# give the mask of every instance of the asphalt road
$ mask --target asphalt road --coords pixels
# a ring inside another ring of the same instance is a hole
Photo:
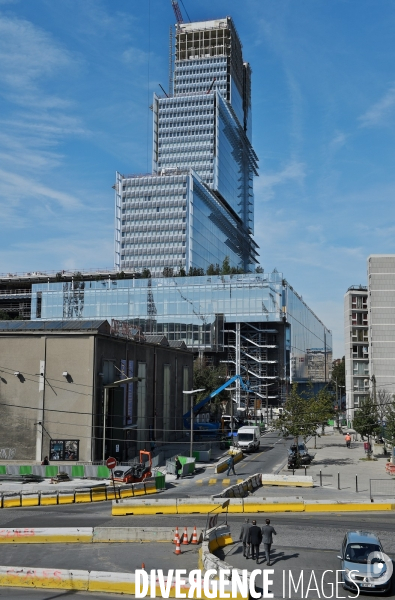
[[[237,483],[251,475],[258,473],[273,473],[280,469],[287,459],[288,451],[291,441],[280,438],[277,432],[268,433],[261,437],[260,450],[256,452],[245,454],[243,460],[235,465],[236,476],[227,476],[226,472],[219,474],[215,474],[215,464],[208,466],[200,467],[197,464],[197,472],[194,476],[189,476],[171,483],[169,488],[164,492],[166,497],[170,498],[174,497],[185,498],[192,496],[210,496],[222,491],[224,488]]]

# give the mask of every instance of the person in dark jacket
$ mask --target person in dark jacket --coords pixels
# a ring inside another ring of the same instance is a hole
[[[248,541],[251,545],[251,549],[252,559],[258,563],[259,557],[259,547],[262,541],[262,532],[260,528],[256,525],[256,521],[253,519],[251,528],[249,530],[248,537]]]
[[[175,459],[176,477],[177,481],[180,477],[180,471],[182,468],[182,466],[178,456],[176,456]]]
[[[249,558],[249,554],[250,546],[248,541],[248,537],[249,531],[252,526],[253,525],[248,522],[250,521],[247,517],[241,528],[240,537],[239,535],[239,540],[241,540],[243,544],[243,556],[248,559]]]
[[[51,464],[49,462],[48,456],[45,456],[43,462],[42,460],[42,465],[47,465]]]
[[[228,476],[230,475],[230,471],[232,470],[234,475],[236,475],[234,467],[234,459],[233,455],[230,455],[227,461],[228,468],[227,475]]]
[[[276,535],[276,531],[270,524],[270,519],[266,519],[266,525],[262,529],[262,539],[264,546],[267,564],[270,567],[270,556],[271,546],[273,542],[273,534]]]

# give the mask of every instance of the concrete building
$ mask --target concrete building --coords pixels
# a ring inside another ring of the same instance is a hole
[[[164,96],[153,95],[153,148],[152,175],[116,175],[115,190],[115,265],[117,269],[141,271],[147,267],[155,277],[162,275],[164,269],[182,270],[202,269],[204,273],[210,264],[221,264],[227,256],[231,265],[245,272],[253,271],[257,262],[257,246],[253,239],[254,215],[253,178],[257,173],[257,157],[251,145],[252,126],[251,113],[251,70],[249,64],[243,61],[241,43],[231,17],[221,19],[192,23],[181,23],[177,26],[174,77],[174,89]]]
[[[360,285],[350,287],[345,295],[344,302],[345,351],[346,393],[346,405],[347,421],[353,421],[354,408],[359,408],[364,400],[369,394],[369,330],[368,287]]]
[[[139,331],[120,327],[112,329],[107,321],[99,320],[0,321],[0,398],[2,418],[0,422],[1,455],[2,459],[31,460],[41,461],[46,454],[52,460],[69,460],[88,461],[101,460],[103,456],[103,438],[105,434],[104,456],[112,455],[123,461],[134,457],[141,448],[150,448],[150,441],[175,441],[184,435],[182,416],[188,409],[183,390],[191,390],[193,383],[193,355],[181,341],[169,343],[164,335],[144,338]],[[139,377],[138,381],[120,385],[113,383],[129,377]]]
[[[369,350],[370,390],[374,394],[380,390],[384,391],[391,395],[395,394],[395,255],[372,255],[368,257],[368,285],[369,333]]]

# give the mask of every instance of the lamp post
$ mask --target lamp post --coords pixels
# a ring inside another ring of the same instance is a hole
[[[108,406],[108,393],[110,388],[116,388],[120,385],[125,384],[131,382],[141,381],[141,378],[137,377],[130,377],[121,380],[115,381],[111,384],[104,385],[104,395],[103,418],[103,440],[102,457],[103,465],[105,462],[105,452],[106,430],[106,418]]]
[[[190,395],[191,402],[190,407],[191,418],[190,419],[191,426],[190,427],[190,456],[192,459],[193,455],[193,429],[194,423],[193,402],[193,395],[206,390],[204,389],[206,388],[201,388],[195,390],[183,391],[183,394],[188,395]]]

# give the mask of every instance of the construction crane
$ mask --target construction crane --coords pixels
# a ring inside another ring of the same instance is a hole
[[[184,22],[183,19],[181,11],[178,3],[177,0],[171,0],[172,5],[174,13],[176,18],[177,24],[181,24]]]

